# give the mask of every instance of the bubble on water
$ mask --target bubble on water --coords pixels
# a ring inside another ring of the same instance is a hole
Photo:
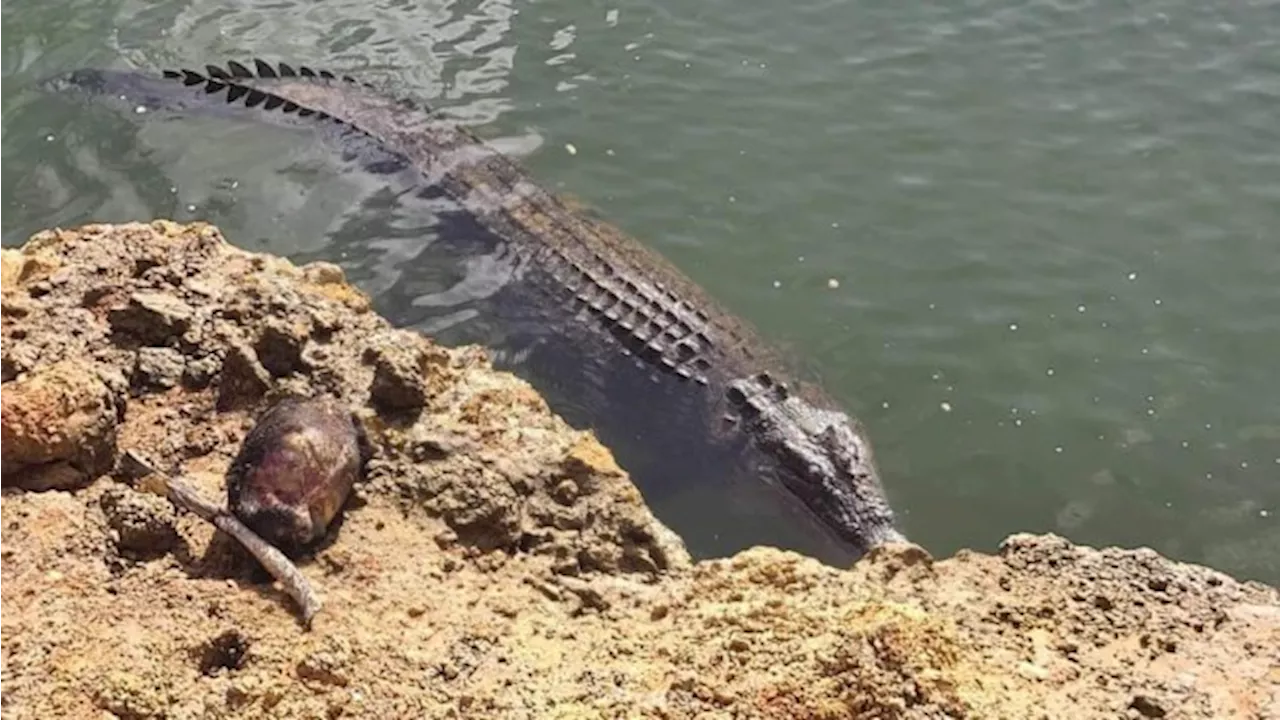
[[[1010,323],[1009,326],[1010,331],[1017,331],[1019,327],[1017,323]]]
[[[948,402],[944,401],[940,403],[940,407],[943,412],[948,412],[948,413],[952,411],[952,405]]]
[[[1048,376],[1052,376],[1055,374],[1055,370],[1051,367],[1046,370],[1046,375]]]
[[[1138,276],[1138,272],[1130,272],[1127,276],[1128,280],[1132,281],[1136,280]]]
[[[1188,441],[1184,440],[1181,442],[1181,446],[1185,449],[1189,448],[1190,447],[1190,443]],[[1277,460],[1280,461],[1280,459]]]
[[[730,195],[729,197],[728,195],[728,201],[731,203],[736,203],[736,198],[734,195]]]
[[[1054,451],[1058,454],[1062,454],[1064,450],[1063,446],[1055,446]]]
[[[56,139],[54,134],[49,134],[45,136],[46,143],[47,142],[52,142]]]
[[[1014,422],[1015,426],[1020,427],[1022,426],[1023,422],[1024,421],[1020,418],[1014,420]]]
[[[827,282],[827,287],[833,290],[839,288],[840,284],[838,279],[834,278],[829,278]]]
[[[140,105],[134,108],[134,112],[137,114],[143,114],[147,112],[147,107]]]
[[[1106,328],[1110,326],[1109,325],[1107,321],[1102,321],[1100,324],[1102,328]]]
[[[1263,509],[1259,510],[1259,516],[1263,518],[1268,518],[1270,514],[1270,512],[1266,509]]]
[[[1158,298],[1154,300],[1154,304],[1157,306],[1161,306],[1162,304],[1162,300]]]
[[[1141,349],[1141,354],[1145,355],[1149,354],[1149,350],[1146,346]]]
[[[1086,306],[1082,304],[1081,304],[1077,306],[1077,312],[1080,313],[1085,313],[1086,311]]]
[[[935,381],[937,381],[941,379],[941,375],[939,372],[935,372],[931,374],[931,379]]]
[[[1249,465],[1247,461],[1241,461],[1240,466],[1242,469],[1246,469],[1250,466]]]
[[[805,256],[798,256],[797,260],[802,263],[805,262]]]
[[[611,148],[607,148],[604,153],[608,156],[613,156],[615,155],[615,151]]]
[[[564,147],[566,151],[570,155],[577,155],[577,148],[571,143],[566,143]]]
[[[609,9],[605,15],[605,22],[611,27],[618,25],[619,15],[619,10],[615,9]]]
[[[840,226],[838,222],[832,222],[830,226],[834,229],[838,229]]]
[[[883,401],[882,404],[882,408],[885,409],[889,409],[890,405],[891,404],[887,401]]]
[[[1155,414],[1155,409],[1151,408],[1148,408],[1146,412],[1147,416],[1154,416]]]
[[[775,280],[771,283],[775,289],[780,288],[782,284],[780,280]]]
[[[197,208],[196,205],[192,204],[188,204],[186,208],[188,212],[195,212]]]
[[[936,304],[934,303],[929,303],[928,307],[930,310],[934,310],[936,308]]]

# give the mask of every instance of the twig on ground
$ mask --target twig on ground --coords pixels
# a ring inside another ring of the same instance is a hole
[[[233,513],[202,498],[193,488],[182,482],[156,470],[134,453],[128,453],[130,462],[146,468],[163,478],[167,496],[170,501],[207,521],[236,540],[250,552],[272,576],[276,578],[301,609],[304,625],[310,629],[312,619],[321,607],[321,602],[313,590],[309,582],[288,557],[241,522]]]

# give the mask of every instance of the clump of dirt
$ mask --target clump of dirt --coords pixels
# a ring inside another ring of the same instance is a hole
[[[567,427],[524,382],[491,369],[483,350],[443,348],[384,322],[332,264],[306,266],[236,250],[211,225],[159,222],[40,233],[21,250],[3,252],[3,584],[3,717],[376,717],[1145,718],[1274,717],[1280,698],[1280,599],[1274,589],[1164,559],[1150,551],[1092,550],[1055,537],[1014,536],[994,556],[966,553],[938,563],[913,544],[882,547],[847,571],[763,547],[723,560],[691,564],[679,540],[651,516],[638,492],[593,436]],[[326,601],[310,632],[301,628],[290,600],[231,543],[202,521],[176,511],[121,457],[129,450],[214,497],[225,498],[225,472],[255,417],[276,398],[327,395],[351,406],[368,436],[371,458],[339,527],[299,565]]]

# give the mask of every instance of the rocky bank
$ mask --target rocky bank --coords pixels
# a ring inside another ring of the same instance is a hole
[[[387,324],[332,264],[304,266],[235,249],[211,225],[156,223],[48,231],[3,254],[2,430],[3,716],[7,718],[99,717],[870,718],[1280,718],[1280,597],[1275,589],[1163,558],[1149,550],[1089,549],[1053,536],[1014,535],[993,555],[966,552],[939,562],[912,545],[884,548],[846,571],[764,547],[722,560],[692,563],[679,540],[654,519],[607,449],[557,418],[523,381],[491,369],[482,349],[446,349]],[[176,510],[121,457],[127,450],[192,483],[208,498],[225,499],[224,472],[256,415],[277,396],[334,395],[357,411],[374,453],[338,530],[300,565],[326,603],[310,632],[301,627],[291,601],[236,547],[201,520]]]

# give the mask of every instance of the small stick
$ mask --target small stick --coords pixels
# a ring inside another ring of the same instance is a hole
[[[309,630],[312,619],[321,607],[321,602],[314,592],[308,580],[281,551],[266,541],[241,522],[234,514],[205,500],[191,487],[156,470],[134,453],[127,453],[129,462],[153,472],[163,478],[167,496],[171,502],[211,523],[218,529],[231,536],[250,552],[273,577],[280,581],[286,591],[301,608],[304,624]]]

